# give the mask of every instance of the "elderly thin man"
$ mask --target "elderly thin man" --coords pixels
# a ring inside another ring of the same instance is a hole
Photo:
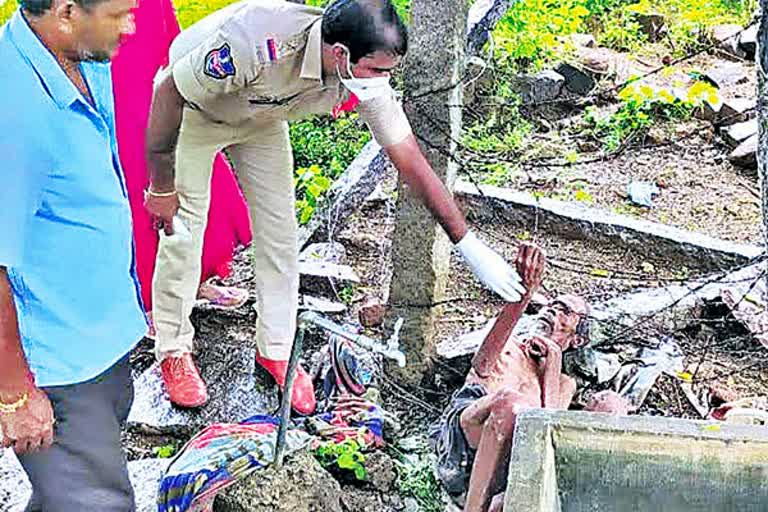
[[[520,301],[507,305],[472,360],[472,367],[463,387],[456,392],[442,417],[435,425],[431,434],[438,456],[438,476],[450,494],[464,502],[464,512],[501,512],[510,450],[517,416],[527,408],[568,409],[576,389],[575,380],[562,373],[562,356],[565,351],[581,346],[587,339],[589,306],[582,298],[574,295],[563,295],[549,302],[538,314],[532,330],[521,338],[510,335],[541,283],[546,258],[539,248],[531,245],[522,245],[515,263],[527,290]],[[603,393],[587,407],[591,410],[627,414],[627,403],[615,393]]]
[[[298,299],[297,228],[294,205],[293,164],[287,121],[356,108],[403,178],[422,199],[482,282],[508,300],[516,300],[523,291],[514,269],[470,232],[452,197],[425,159],[389,84],[390,75],[408,49],[407,31],[389,0],[337,0],[324,10],[279,0],[244,0],[214,13],[183,32],[172,44],[169,70],[158,84],[152,110],[148,138],[151,183],[145,204],[163,228],[153,286],[154,319],[157,333],[156,349],[171,400],[182,406],[197,407],[208,399],[207,391],[191,357],[194,329],[189,319],[200,271],[200,252],[209,201],[210,165],[217,151],[224,149],[232,161],[249,205],[253,232],[253,263],[258,305],[257,360],[282,386],[295,331]],[[293,395],[294,410],[310,414],[316,406],[310,377],[300,368]],[[188,229],[188,236],[171,235],[176,214]]]

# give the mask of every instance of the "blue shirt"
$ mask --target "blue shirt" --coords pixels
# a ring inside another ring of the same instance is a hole
[[[127,354],[147,330],[135,272],[131,217],[124,179],[118,159],[110,65],[84,62],[80,66],[96,106],[91,106],[66,75],[18,10],[0,32],[0,174],[0,266],[7,267],[16,307],[23,348],[39,387],[80,383],[98,376]]]

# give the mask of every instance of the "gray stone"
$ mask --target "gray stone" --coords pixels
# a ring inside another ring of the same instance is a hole
[[[131,427],[150,432],[177,434],[191,434],[213,423],[229,423],[238,422],[257,414],[273,413],[278,408],[277,389],[269,376],[255,364],[256,350],[252,347],[253,341],[243,336],[243,340],[227,340],[224,335],[220,342],[201,347],[196,360],[209,389],[210,402],[198,410],[184,410],[173,406],[165,395],[159,364],[155,363],[135,381],[135,399],[127,421]]]
[[[702,78],[717,88],[722,89],[726,87],[743,83],[748,81],[747,70],[743,64],[738,62],[724,63],[717,67],[710,70],[704,74]]]
[[[271,466],[255,473],[247,479],[223,491],[216,499],[214,507],[216,512],[321,512],[342,510],[340,502],[341,490],[339,483],[327,472],[307,450],[302,450],[287,457],[284,467],[280,471]]]
[[[564,77],[565,82],[564,85],[567,90],[575,94],[582,95],[587,95],[595,88],[596,82],[592,75],[588,73],[579,67],[569,63],[561,63],[556,69],[557,73]]]
[[[650,42],[657,42],[661,40],[667,32],[666,22],[664,17],[661,13],[636,13],[634,17],[640,25],[642,32],[647,35]]]
[[[31,485],[15,454],[9,449],[0,449],[0,510],[8,512],[23,512],[32,494]]]
[[[7,512],[22,512],[31,496],[32,492],[31,485],[18,460],[11,450],[1,450],[0,455],[0,510]],[[147,459],[149,460],[132,461],[128,463],[129,476],[134,489],[136,500],[136,512],[153,512],[157,510],[156,500],[158,484],[169,461],[158,459]]]
[[[755,134],[744,141],[729,154],[728,159],[734,165],[749,169],[757,169],[757,157],[758,135]]]
[[[529,75],[518,75],[512,81],[514,89],[521,94],[521,100],[524,105],[539,104],[554,100],[559,96],[565,83],[565,78],[554,70],[544,70],[533,76]]]
[[[532,225],[538,219],[539,230],[568,238],[582,239],[625,246],[641,254],[654,255],[660,251],[683,262],[688,261],[691,267],[718,269],[745,262],[761,253],[760,247],[723,241],[663,224],[613,213],[588,206],[546,198],[537,198],[529,194],[491,186],[481,186],[482,195],[472,183],[458,180],[455,187],[455,194],[477,219],[493,218],[498,207],[505,209],[505,218],[512,222],[518,222],[522,225]]]
[[[169,459],[147,459],[143,460],[133,461],[128,462],[129,477],[130,477],[134,490],[136,502],[136,512],[156,512],[157,508],[157,492],[158,486],[170,461]]]
[[[462,89],[454,86],[462,76],[466,39],[467,2],[463,0],[413,0],[409,43],[415,48],[441,50],[409,52],[404,65],[405,96],[411,98],[404,106],[427,160],[438,176],[451,191],[459,167],[451,156],[461,135],[462,110],[455,107],[463,103]],[[422,307],[443,299],[448,275],[451,243],[418,196],[400,179],[392,248],[393,273],[390,290],[391,319],[405,318],[405,326],[401,335],[401,348],[408,356],[408,365],[404,370],[391,365],[390,370],[402,381],[415,384],[422,380],[434,357],[435,318],[439,308]]]
[[[374,489],[383,493],[391,493],[395,488],[397,477],[397,472],[395,464],[391,457],[382,451],[375,451],[366,455],[365,465],[368,475],[368,481]]]
[[[743,33],[740,35],[738,45],[741,50],[746,54],[747,59],[754,60],[756,55],[757,45],[758,25],[756,24],[745,29]]]
[[[729,512],[735,510],[761,511],[768,500],[768,484],[765,479],[768,456],[768,430],[762,427],[735,425],[710,421],[696,421],[650,416],[623,417],[582,412],[533,409],[518,416],[510,459],[507,489],[505,495],[505,510],[538,512],[603,510]]]
[[[744,122],[756,116],[756,100],[753,98],[731,98],[723,101],[717,120],[717,124],[722,125],[728,125],[740,122]]]
[[[578,47],[595,48],[597,45],[595,38],[591,34],[575,33],[571,34],[570,38],[573,44]]]
[[[738,35],[742,29],[741,25],[735,24],[725,24],[723,25],[718,25],[712,28],[712,37],[715,42],[719,43],[718,47],[728,54],[740,59],[746,58],[746,54],[739,46],[739,37]]]
[[[719,100],[715,103],[710,102],[708,98],[703,100],[701,108],[696,111],[695,116],[700,119],[708,121],[714,124],[717,124],[723,104],[721,100]]]
[[[375,141],[370,141],[361,151],[345,171],[334,183],[327,193],[325,199],[317,208],[314,214],[307,224],[299,228],[297,240],[299,248],[304,247],[316,233],[323,233],[335,226],[342,219],[358,210],[385,175],[387,169],[391,164],[381,148]]]
[[[738,123],[725,127],[721,132],[724,140],[730,147],[734,148],[740,145],[744,141],[758,132],[758,126],[757,119],[753,119],[742,123]]]
[[[332,243],[316,243],[308,245],[299,255],[298,261],[320,261],[338,264],[343,264],[346,260],[346,248],[340,243],[334,242]]]

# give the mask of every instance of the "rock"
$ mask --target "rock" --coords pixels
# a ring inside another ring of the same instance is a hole
[[[570,35],[570,37],[573,44],[578,47],[582,47],[593,48],[597,46],[595,38],[591,34],[575,33]]]
[[[222,335],[224,339],[199,347],[198,365],[208,386],[211,399],[208,404],[197,410],[183,410],[172,406],[164,392],[159,364],[155,363],[135,381],[135,398],[128,420],[129,426],[150,432],[174,434],[191,434],[213,423],[227,423],[238,422],[257,414],[269,414],[278,408],[277,390],[267,373],[256,366],[255,359],[256,352],[251,339],[229,341]]]
[[[739,47],[739,36],[737,35],[742,29],[741,25],[735,24],[725,24],[723,25],[719,25],[712,28],[712,39],[717,43],[719,48],[728,54],[736,57],[742,59],[746,57],[746,53]]]
[[[284,467],[280,470],[270,467],[255,474],[246,480],[224,491],[216,498],[215,507],[216,512],[321,512],[342,510],[340,501],[341,497],[341,489],[339,484],[319,463],[309,451],[303,450],[287,458]]]
[[[23,512],[32,493],[31,485],[15,454],[10,450],[1,450],[0,455],[0,510],[7,512]],[[136,512],[153,512],[157,511],[156,496],[158,484],[169,461],[160,459],[147,459],[149,460],[132,461],[128,463],[129,476],[136,496]]]
[[[346,248],[340,243],[334,242],[332,243],[313,243],[306,247],[299,255],[298,261],[320,261],[338,264],[342,264],[346,259]]]
[[[718,96],[717,102],[711,103],[709,99],[705,99],[702,103],[702,106],[696,111],[695,116],[696,117],[703,120],[709,121],[714,124],[718,122],[723,103]]]
[[[128,462],[128,466],[129,476],[133,486],[136,500],[136,512],[156,512],[157,508],[157,491],[159,483],[171,459],[146,459],[144,460],[132,461]]]
[[[32,494],[31,485],[27,476],[20,464],[15,454],[9,449],[0,449],[0,510],[7,512],[22,512],[25,508]]]
[[[754,60],[756,55],[757,45],[758,25],[754,24],[744,30],[740,36],[738,42],[738,46],[746,55],[746,59]]]
[[[558,73],[552,70],[544,70],[533,76],[524,74],[515,76],[512,80],[512,86],[514,90],[520,94],[524,105],[534,105],[539,104],[556,99],[560,94],[565,83],[565,78]]]
[[[569,91],[575,94],[582,95],[587,95],[596,87],[596,81],[591,75],[575,65],[567,63],[562,63],[556,68],[556,72],[564,77],[564,87]]]
[[[667,30],[664,16],[659,13],[652,12],[654,13],[636,13],[634,17],[641,26],[641,31],[647,35],[650,42],[657,42],[661,40],[667,32]]]
[[[717,124],[722,125],[728,125],[746,121],[756,116],[756,101],[754,98],[750,99],[746,98],[733,98],[724,100],[717,119]]]
[[[305,310],[316,311],[322,313],[341,313],[347,310],[347,306],[343,303],[337,302],[322,298],[316,297],[309,295],[301,295],[299,298],[299,310]]]
[[[387,307],[380,299],[373,297],[367,297],[358,314],[360,324],[364,327],[378,327],[382,325],[387,311]]]
[[[717,88],[722,89],[729,86],[743,83],[748,80],[747,71],[744,65],[738,62],[726,63],[710,70],[704,74],[702,78]]]
[[[339,279],[352,282],[359,283],[360,279],[352,267],[346,265],[342,265],[321,261],[299,261],[298,266],[299,274],[308,276]]]
[[[758,128],[757,118],[748,121],[731,125],[722,129],[721,134],[725,142],[732,148],[734,148],[753,135],[757,134]]]
[[[392,510],[388,507],[385,507],[381,498],[378,494],[353,487],[346,487],[342,490],[341,501],[344,508],[341,510],[346,510],[358,512],[382,512]]]
[[[383,493],[388,493],[394,490],[397,478],[397,473],[395,464],[391,457],[382,451],[375,451],[366,455],[365,466],[368,473],[368,481],[375,489]]]
[[[744,141],[729,155],[728,160],[734,165],[750,169],[755,169],[757,165],[757,161],[756,157],[758,138],[757,133]]]

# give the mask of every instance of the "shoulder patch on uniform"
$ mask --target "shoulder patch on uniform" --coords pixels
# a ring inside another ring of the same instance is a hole
[[[209,76],[215,79],[224,79],[229,76],[235,76],[236,70],[234,60],[231,53],[230,44],[226,43],[219,48],[210,51],[206,56],[204,66],[204,73]]]

